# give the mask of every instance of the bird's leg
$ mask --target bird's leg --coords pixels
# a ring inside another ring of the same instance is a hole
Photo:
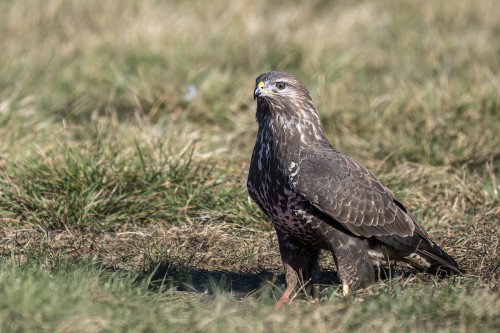
[[[343,296],[347,296],[354,290],[366,287],[370,285],[374,282],[374,276],[375,274],[373,266],[369,260],[363,257],[359,258],[352,256],[343,256],[336,253],[335,252],[334,257],[340,279],[342,282],[342,288]]]
[[[306,292],[312,282],[317,266],[317,261],[319,253],[318,249],[311,249],[301,245],[288,236],[278,231],[278,238],[280,251],[285,271],[286,288],[282,296],[278,301],[277,306],[290,303],[296,295],[295,291],[300,282],[301,289],[305,290]],[[313,289],[313,296],[315,294]]]
[[[285,274],[286,288],[280,299],[278,301],[276,305],[278,307],[284,304],[289,304],[293,300],[295,291],[299,281],[299,275],[297,271],[288,263],[284,262]]]
[[[343,290],[343,294],[347,295],[354,290],[366,287],[372,284],[375,279],[375,271],[368,252],[368,244],[366,240],[355,236],[349,235],[333,227],[326,225],[320,225],[318,229],[321,231],[333,255],[339,277],[342,282]]]

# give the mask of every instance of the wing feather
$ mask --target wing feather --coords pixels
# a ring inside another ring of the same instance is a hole
[[[401,237],[412,236],[415,231],[427,239],[427,235],[417,220],[403,208],[400,202],[396,201],[391,191],[384,186],[373,174],[349,157],[337,151],[330,147],[318,150],[305,150],[301,152],[300,170],[296,187],[299,193],[320,211],[329,216],[356,235],[367,237],[397,235]]]

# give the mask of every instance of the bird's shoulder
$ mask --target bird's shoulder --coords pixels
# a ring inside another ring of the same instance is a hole
[[[393,193],[375,177],[372,173],[348,156],[331,147],[322,147],[314,150],[305,150],[301,152],[299,177],[296,186],[298,192],[315,207],[325,214],[343,225],[355,234],[366,237],[396,234],[402,236],[411,236],[416,228],[420,230],[420,225],[394,197]]]
[[[301,151],[299,164],[300,168],[300,173],[303,177],[303,180],[306,185],[308,180],[316,178],[323,180],[322,184],[329,186],[333,185],[332,182],[347,189],[353,186],[360,186],[362,190],[369,192],[367,193],[376,192],[387,195],[393,198],[394,194],[367,169],[350,157],[329,146],[313,149]]]

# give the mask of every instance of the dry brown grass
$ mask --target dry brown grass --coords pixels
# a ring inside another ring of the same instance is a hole
[[[59,231],[42,231],[38,228],[29,229],[3,228],[0,243],[1,255],[6,256],[13,255],[21,265],[35,253],[43,253],[48,266],[52,266],[51,260],[58,260],[62,257],[68,260],[76,262],[86,257],[98,259],[105,267],[134,271],[138,273],[149,270],[156,265],[162,263],[190,270],[251,274],[267,271],[279,274],[281,264],[274,231],[240,227],[230,223],[205,224],[195,223],[183,226],[175,226],[159,224],[151,228],[135,228],[129,231],[115,232],[101,232],[79,229]],[[499,250],[500,235],[491,217],[483,213],[476,216],[472,224],[463,227],[447,228],[439,228],[438,234],[431,231],[436,242],[443,245],[444,249],[456,258],[468,276],[474,277],[481,284],[497,289],[500,281],[499,262]],[[324,255],[324,269],[334,269],[331,259]]]

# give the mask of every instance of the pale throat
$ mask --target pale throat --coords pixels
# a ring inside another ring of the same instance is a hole
[[[274,110],[267,113],[259,122],[259,132],[257,138],[263,150],[261,151],[260,158],[269,159],[275,158],[278,160],[284,159],[289,163],[293,161],[300,164],[300,152],[304,149],[309,149],[315,146],[322,146],[328,142],[321,125],[319,117],[314,109],[304,110],[287,110],[282,108],[278,111]]]

